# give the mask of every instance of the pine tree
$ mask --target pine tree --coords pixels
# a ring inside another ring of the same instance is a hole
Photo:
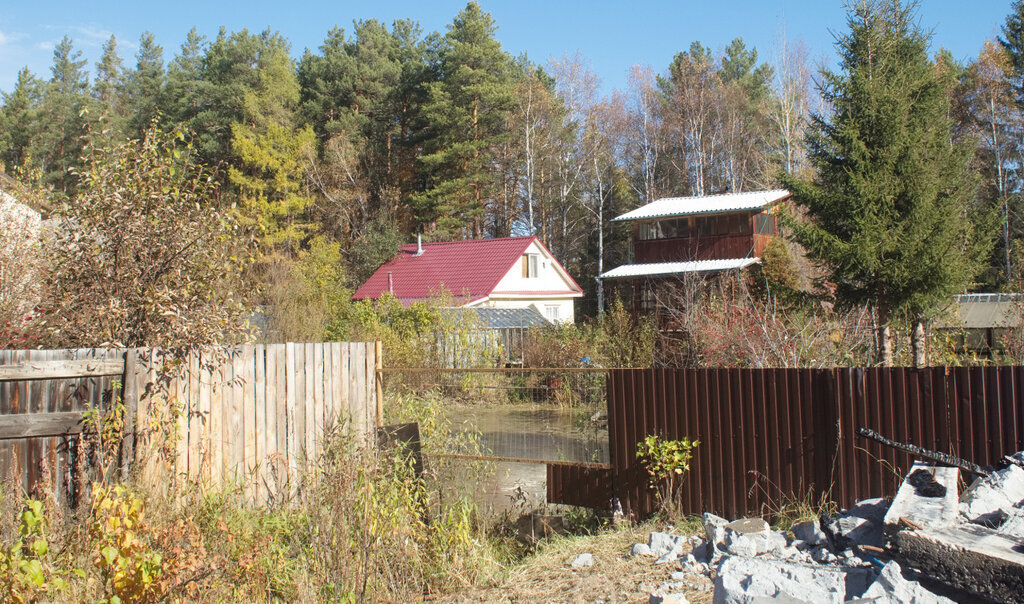
[[[781,176],[797,205],[806,212],[808,221],[791,221],[794,239],[827,268],[829,280],[835,283],[837,300],[847,305],[870,304],[877,313],[879,355],[884,365],[892,362],[890,323],[901,312],[914,323],[913,336],[915,363],[924,363],[924,319],[953,294],[969,286],[990,241],[988,233],[974,227],[969,214],[977,183],[966,167],[972,149],[951,142],[948,98],[943,80],[927,54],[927,37],[913,21],[915,4],[892,0],[859,3],[849,14],[849,32],[838,38],[841,72],[824,72],[821,93],[833,112],[828,116],[815,116],[808,141],[809,157],[818,174],[810,181]]]
[[[106,122],[104,129],[112,136],[119,137],[125,134],[126,109],[124,95],[124,81],[125,77],[122,60],[117,51],[117,42],[116,37],[112,35],[104,45],[100,60],[96,65],[96,76],[93,86],[93,97],[99,106],[98,111],[103,115]]]
[[[127,101],[129,105],[128,132],[131,137],[140,139],[157,115],[164,81],[163,49],[155,41],[154,35],[147,31],[140,36],[139,49],[136,55],[137,62],[135,69],[128,74],[126,81]]]
[[[71,39],[65,36],[54,49],[50,80],[45,87],[39,114],[39,123],[46,126],[39,129],[39,135],[33,138],[30,151],[42,170],[44,182],[54,186],[57,191],[66,195],[72,194],[74,179],[71,170],[79,165],[90,112],[89,82],[85,69],[87,61],[81,57],[82,52],[75,50]]]
[[[198,34],[194,27],[188,33],[178,53],[168,66],[166,79],[160,103],[161,110],[166,116],[169,122],[175,124],[190,123],[199,112],[199,100],[198,93],[199,83],[202,77],[202,66],[205,37]]]
[[[0,115],[0,162],[7,171],[13,171],[17,168],[33,168],[29,163],[33,141],[39,130],[38,114],[43,95],[43,82],[31,73],[27,67],[19,71],[14,89],[9,93],[3,93],[3,105]]]
[[[476,2],[471,2],[456,17],[436,50],[438,81],[427,84],[428,97],[421,112],[427,126],[420,165],[425,191],[413,197],[413,206],[419,223],[433,230],[436,238],[449,238],[464,235],[479,237],[483,235],[488,201],[500,191],[500,175],[494,169],[496,152],[509,135],[505,127],[513,107],[515,81],[510,58],[494,37],[496,27],[491,16],[483,11]]]

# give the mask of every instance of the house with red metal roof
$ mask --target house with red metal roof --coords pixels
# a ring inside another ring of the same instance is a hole
[[[406,306],[446,293],[452,296],[456,305],[461,307],[522,309],[534,307],[550,322],[572,322],[574,318],[574,299],[582,297],[584,292],[536,236],[409,244],[402,246],[397,255],[378,269],[353,295],[353,299],[376,299],[389,292]]]

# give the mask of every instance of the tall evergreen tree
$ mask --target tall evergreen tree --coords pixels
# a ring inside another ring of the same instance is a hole
[[[19,71],[14,89],[9,93],[3,93],[3,106],[0,112],[0,162],[6,170],[12,171],[16,168],[32,168],[29,164],[33,141],[41,125],[37,116],[42,100],[44,83],[31,73],[27,67]]]
[[[136,67],[128,75],[126,79],[127,101],[130,107],[128,126],[129,135],[134,138],[141,138],[157,114],[164,82],[163,48],[155,42],[154,34],[147,31],[140,36],[139,49],[136,55]]]
[[[198,34],[194,27],[188,33],[185,41],[181,46],[179,52],[169,64],[160,104],[161,111],[166,115],[169,122],[175,124],[190,123],[199,112],[199,99],[198,95],[199,83],[202,77],[202,67],[205,37]]]
[[[427,128],[420,161],[424,192],[413,197],[413,205],[417,220],[440,238],[456,237],[460,235],[479,237],[483,235],[488,201],[500,191],[500,174],[494,169],[496,152],[508,136],[506,124],[513,107],[515,81],[510,58],[494,37],[496,27],[492,18],[475,2],[471,2],[455,18],[437,50],[439,80],[427,85],[428,96],[422,111]]]
[[[979,261],[991,239],[969,219],[976,183],[966,167],[972,149],[951,142],[949,104],[943,80],[927,54],[927,37],[913,20],[915,4],[894,0],[873,0],[856,5],[849,14],[849,32],[837,38],[842,71],[822,73],[821,93],[833,112],[829,116],[815,115],[808,142],[809,158],[818,173],[810,182],[783,175],[797,205],[805,211],[808,221],[792,222],[793,235],[813,259],[823,262],[842,304],[871,304],[877,312],[879,353],[884,365],[892,362],[890,326],[896,313],[904,313],[913,323],[914,362],[924,363],[924,321],[932,310],[969,285],[979,269]]]
[[[44,181],[54,186],[58,192],[71,195],[74,181],[71,169],[79,165],[90,111],[89,82],[85,69],[87,61],[81,57],[81,51],[76,51],[71,39],[66,35],[54,49],[51,77],[45,88],[38,121],[45,125],[33,139],[30,151],[42,170]]]
[[[289,47],[287,42],[280,34],[267,30],[259,34],[252,34],[246,29],[229,34],[223,28],[215,40],[209,45],[203,58],[202,75],[196,87],[197,110],[189,125],[196,134],[200,152],[207,163],[236,162],[237,158],[232,151],[232,124],[244,122],[246,109],[244,105],[252,92],[259,90],[261,86],[261,70],[268,65],[268,59],[282,52],[287,55]],[[267,107],[260,112],[274,111],[282,115],[290,110]]]
[[[98,104],[98,111],[103,115],[106,122],[104,130],[115,137],[119,137],[125,133],[126,106],[124,100],[124,81],[125,77],[122,58],[118,54],[116,37],[112,35],[103,46],[101,58],[96,65],[96,77],[93,84],[93,96]]]

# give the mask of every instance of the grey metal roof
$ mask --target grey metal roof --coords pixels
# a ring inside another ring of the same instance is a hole
[[[676,274],[723,271],[744,268],[761,261],[759,257],[748,258],[723,259],[696,261],[651,263],[623,265],[606,272],[598,277],[602,279],[631,278],[649,276],[664,276]]]
[[[1021,294],[991,293],[956,295],[950,309],[952,317],[937,319],[933,325],[938,328],[957,327],[971,329],[978,329],[1017,326],[1022,325],[1022,318],[1021,314],[1024,310],[1024,301]]]
[[[665,217],[732,212],[762,209],[790,197],[790,192],[784,188],[774,190],[702,196],[662,198],[612,219],[612,221],[628,221],[652,219]]]
[[[531,306],[527,308],[469,308],[459,309],[468,312],[476,312],[480,327],[488,329],[499,329],[529,327],[535,325],[544,325],[549,323],[536,308]]]

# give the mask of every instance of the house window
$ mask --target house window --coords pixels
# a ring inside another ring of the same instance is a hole
[[[686,218],[670,219],[653,222],[641,223],[639,226],[638,236],[640,240],[673,239],[671,238],[684,238],[689,236],[689,226],[687,217]]]
[[[767,212],[763,212],[756,215],[755,222],[755,230],[756,234],[767,235],[773,235],[777,234],[777,225],[775,217]]]
[[[646,283],[641,286],[640,291],[639,309],[643,311],[651,311],[655,310],[657,303],[656,295],[652,287],[649,283]]]
[[[698,236],[714,236],[716,233],[716,219],[713,217],[702,217],[696,219],[696,228]]]
[[[539,276],[540,260],[540,254],[525,254],[523,257],[523,262],[522,266],[524,278],[536,278]]]
[[[558,321],[560,318],[560,305],[544,305],[544,315],[549,321],[554,322]]]

